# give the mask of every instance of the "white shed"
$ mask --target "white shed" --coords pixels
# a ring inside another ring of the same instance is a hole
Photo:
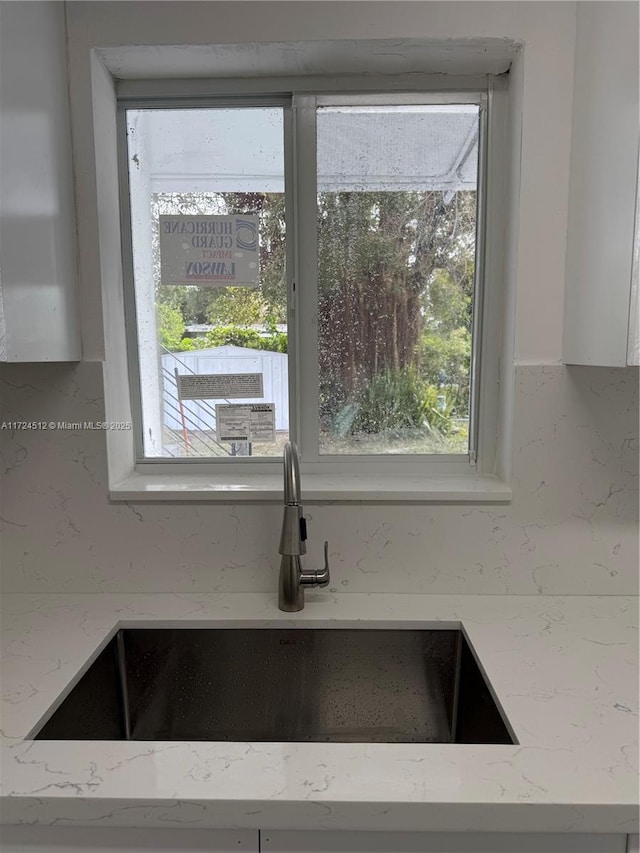
[[[198,375],[256,373],[262,374],[264,396],[260,398],[195,400],[184,400],[183,404],[188,430],[215,431],[215,405],[219,403],[275,403],[276,431],[288,431],[288,375],[286,354],[227,345],[215,348],[165,354],[161,356],[164,398],[163,417],[165,427],[175,430],[182,430],[175,376],[175,369],[180,374]]]

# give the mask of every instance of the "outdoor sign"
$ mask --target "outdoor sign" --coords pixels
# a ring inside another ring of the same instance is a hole
[[[215,374],[181,375],[176,376],[178,388],[178,396],[180,400],[227,399],[242,398],[263,398],[263,378],[261,373],[245,373],[243,374]]]
[[[265,403],[263,404],[216,404],[216,423],[217,441],[222,442],[275,442],[275,403]]]
[[[234,215],[160,215],[159,220],[159,233],[161,264],[161,281],[163,285],[236,286],[255,286],[259,285],[258,214]]]

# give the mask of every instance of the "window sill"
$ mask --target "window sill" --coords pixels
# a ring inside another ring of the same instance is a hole
[[[342,502],[346,501],[398,503],[402,502],[423,503],[509,503],[512,496],[511,488],[503,481],[493,476],[453,477],[422,477],[402,475],[336,475],[307,474],[302,477],[302,497],[305,502]],[[283,496],[282,474],[222,475],[167,475],[136,473],[110,488],[111,501],[215,501],[228,503],[247,502],[282,502]]]

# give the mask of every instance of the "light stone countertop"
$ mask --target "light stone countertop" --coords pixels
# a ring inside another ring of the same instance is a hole
[[[273,594],[11,594],[2,601],[2,822],[13,823],[250,828],[407,830],[638,833],[638,599],[631,597],[464,596],[325,594],[313,591],[301,614],[280,613]],[[517,737],[519,745],[58,741],[25,740],[68,684],[96,657],[117,628],[149,624],[188,623],[195,627],[289,626],[424,627],[463,624]]]

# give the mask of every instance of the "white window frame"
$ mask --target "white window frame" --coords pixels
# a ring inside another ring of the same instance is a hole
[[[443,472],[447,465],[453,474],[476,466],[476,449],[479,426],[477,415],[477,402],[481,389],[479,384],[482,299],[484,288],[484,270],[482,262],[482,248],[484,244],[484,220],[483,205],[485,192],[486,166],[484,159],[488,93],[422,92],[418,93],[314,95],[294,96],[293,101],[297,171],[296,202],[296,278],[300,285],[297,289],[296,318],[299,373],[307,379],[296,390],[295,399],[300,411],[297,424],[301,434],[303,455],[309,465],[324,466],[347,465],[352,473],[364,472],[370,474],[398,470],[398,464],[409,462],[414,466],[435,466],[434,471]],[[480,134],[477,209],[477,244],[474,291],[472,374],[471,380],[470,445],[468,454],[407,454],[402,456],[369,454],[361,456],[319,454],[319,384],[316,264],[310,262],[317,257],[317,205],[316,130],[317,108],[324,106],[373,106],[420,104],[432,105],[457,103],[476,104],[479,108]],[[480,310],[475,309],[475,301],[480,302]]]
[[[134,352],[135,330],[131,328],[133,289],[127,182],[125,109],[174,106],[275,105],[291,97],[291,109],[284,108],[289,306],[290,395],[294,417],[291,438],[299,443],[305,500],[437,501],[509,501],[511,490],[495,469],[498,452],[499,362],[503,324],[504,252],[506,181],[504,170],[507,147],[507,75],[455,78],[427,75],[395,76],[369,78],[265,79],[225,81],[186,80],[118,81],[121,212],[125,290],[127,304],[129,349]],[[478,439],[469,456],[327,456],[317,454],[318,420],[316,282],[307,280],[300,286],[298,245],[304,257],[316,257],[316,207],[315,130],[316,106],[341,103],[358,104],[393,103],[479,103],[481,128],[476,269],[476,299],[474,325],[472,432]],[[282,467],[280,459],[221,459],[141,460],[138,451],[134,475],[111,487],[113,499],[242,500],[280,500]],[[138,399],[139,377],[136,361],[129,359],[133,402]],[[317,436],[311,448],[305,436]],[[301,374],[314,380],[300,383]]]

